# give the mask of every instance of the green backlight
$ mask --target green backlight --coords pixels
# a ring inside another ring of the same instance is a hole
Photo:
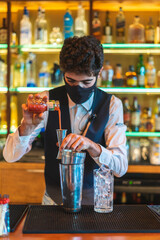
[[[109,48],[118,49],[136,49],[134,48],[138,49],[142,49],[140,48],[147,49],[156,48],[160,48],[160,44],[102,44],[104,49],[111,49]]]
[[[2,135],[7,134],[7,130],[0,130],[0,134]]]
[[[7,44],[0,44],[0,49],[7,49]]]
[[[106,49],[111,49],[109,48],[116,49],[147,49],[160,48],[160,44],[132,44],[126,43],[124,44],[102,44],[103,48]],[[62,48],[62,44],[32,44],[30,45],[25,45],[11,46],[11,48],[16,48],[14,47],[21,48],[38,49],[44,48],[45,49],[60,49]],[[0,44],[0,49],[7,49],[7,44]]]
[[[160,137],[160,132],[126,132],[126,136],[129,137]]]
[[[20,45],[17,47],[24,49],[22,48],[37,49],[43,49],[41,48],[46,49],[61,49],[62,48],[62,44],[33,44],[29,45]]]

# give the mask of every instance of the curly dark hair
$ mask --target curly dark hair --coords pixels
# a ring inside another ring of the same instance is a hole
[[[78,74],[86,74],[89,76],[93,75],[97,76],[99,72],[103,65],[104,56],[103,52],[103,48],[99,41],[94,37],[92,36],[86,36],[82,37],[77,37],[69,38],[65,39],[64,44],[60,53],[60,67],[63,72],[72,72]]]

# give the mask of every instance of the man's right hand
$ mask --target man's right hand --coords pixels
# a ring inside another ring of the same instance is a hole
[[[32,99],[33,98],[33,96],[31,93],[28,97],[27,102],[26,104],[22,104],[23,121],[22,122],[19,128],[19,135],[22,136],[26,136],[31,134],[37,126],[38,125],[43,121],[44,117],[44,113],[42,113],[36,114],[28,111],[28,100]],[[36,94],[34,97],[38,99],[41,98],[39,94]],[[47,100],[46,96],[42,99],[47,102]]]

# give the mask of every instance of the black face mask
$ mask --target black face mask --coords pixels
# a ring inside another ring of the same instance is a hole
[[[88,88],[84,88],[79,86],[80,85],[74,86],[70,86],[65,80],[64,78],[65,84],[65,85],[67,92],[69,95],[69,96],[74,103],[79,104],[83,103],[88,100],[91,95],[94,91],[96,87],[96,80],[94,84],[94,85]]]

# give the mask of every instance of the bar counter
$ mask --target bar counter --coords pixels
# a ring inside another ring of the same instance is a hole
[[[23,219],[20,223],[15,232],[11,233],[10,233],[8,237],[2,238],[2,240],[24,240],[22,239],[29,240],[50,240],[48,239],[57,240],[160,240],[160,233],[103,233],[99,234],[95,233],[89,234],[23,234],[22,231],[25,219],[23,217]]]

